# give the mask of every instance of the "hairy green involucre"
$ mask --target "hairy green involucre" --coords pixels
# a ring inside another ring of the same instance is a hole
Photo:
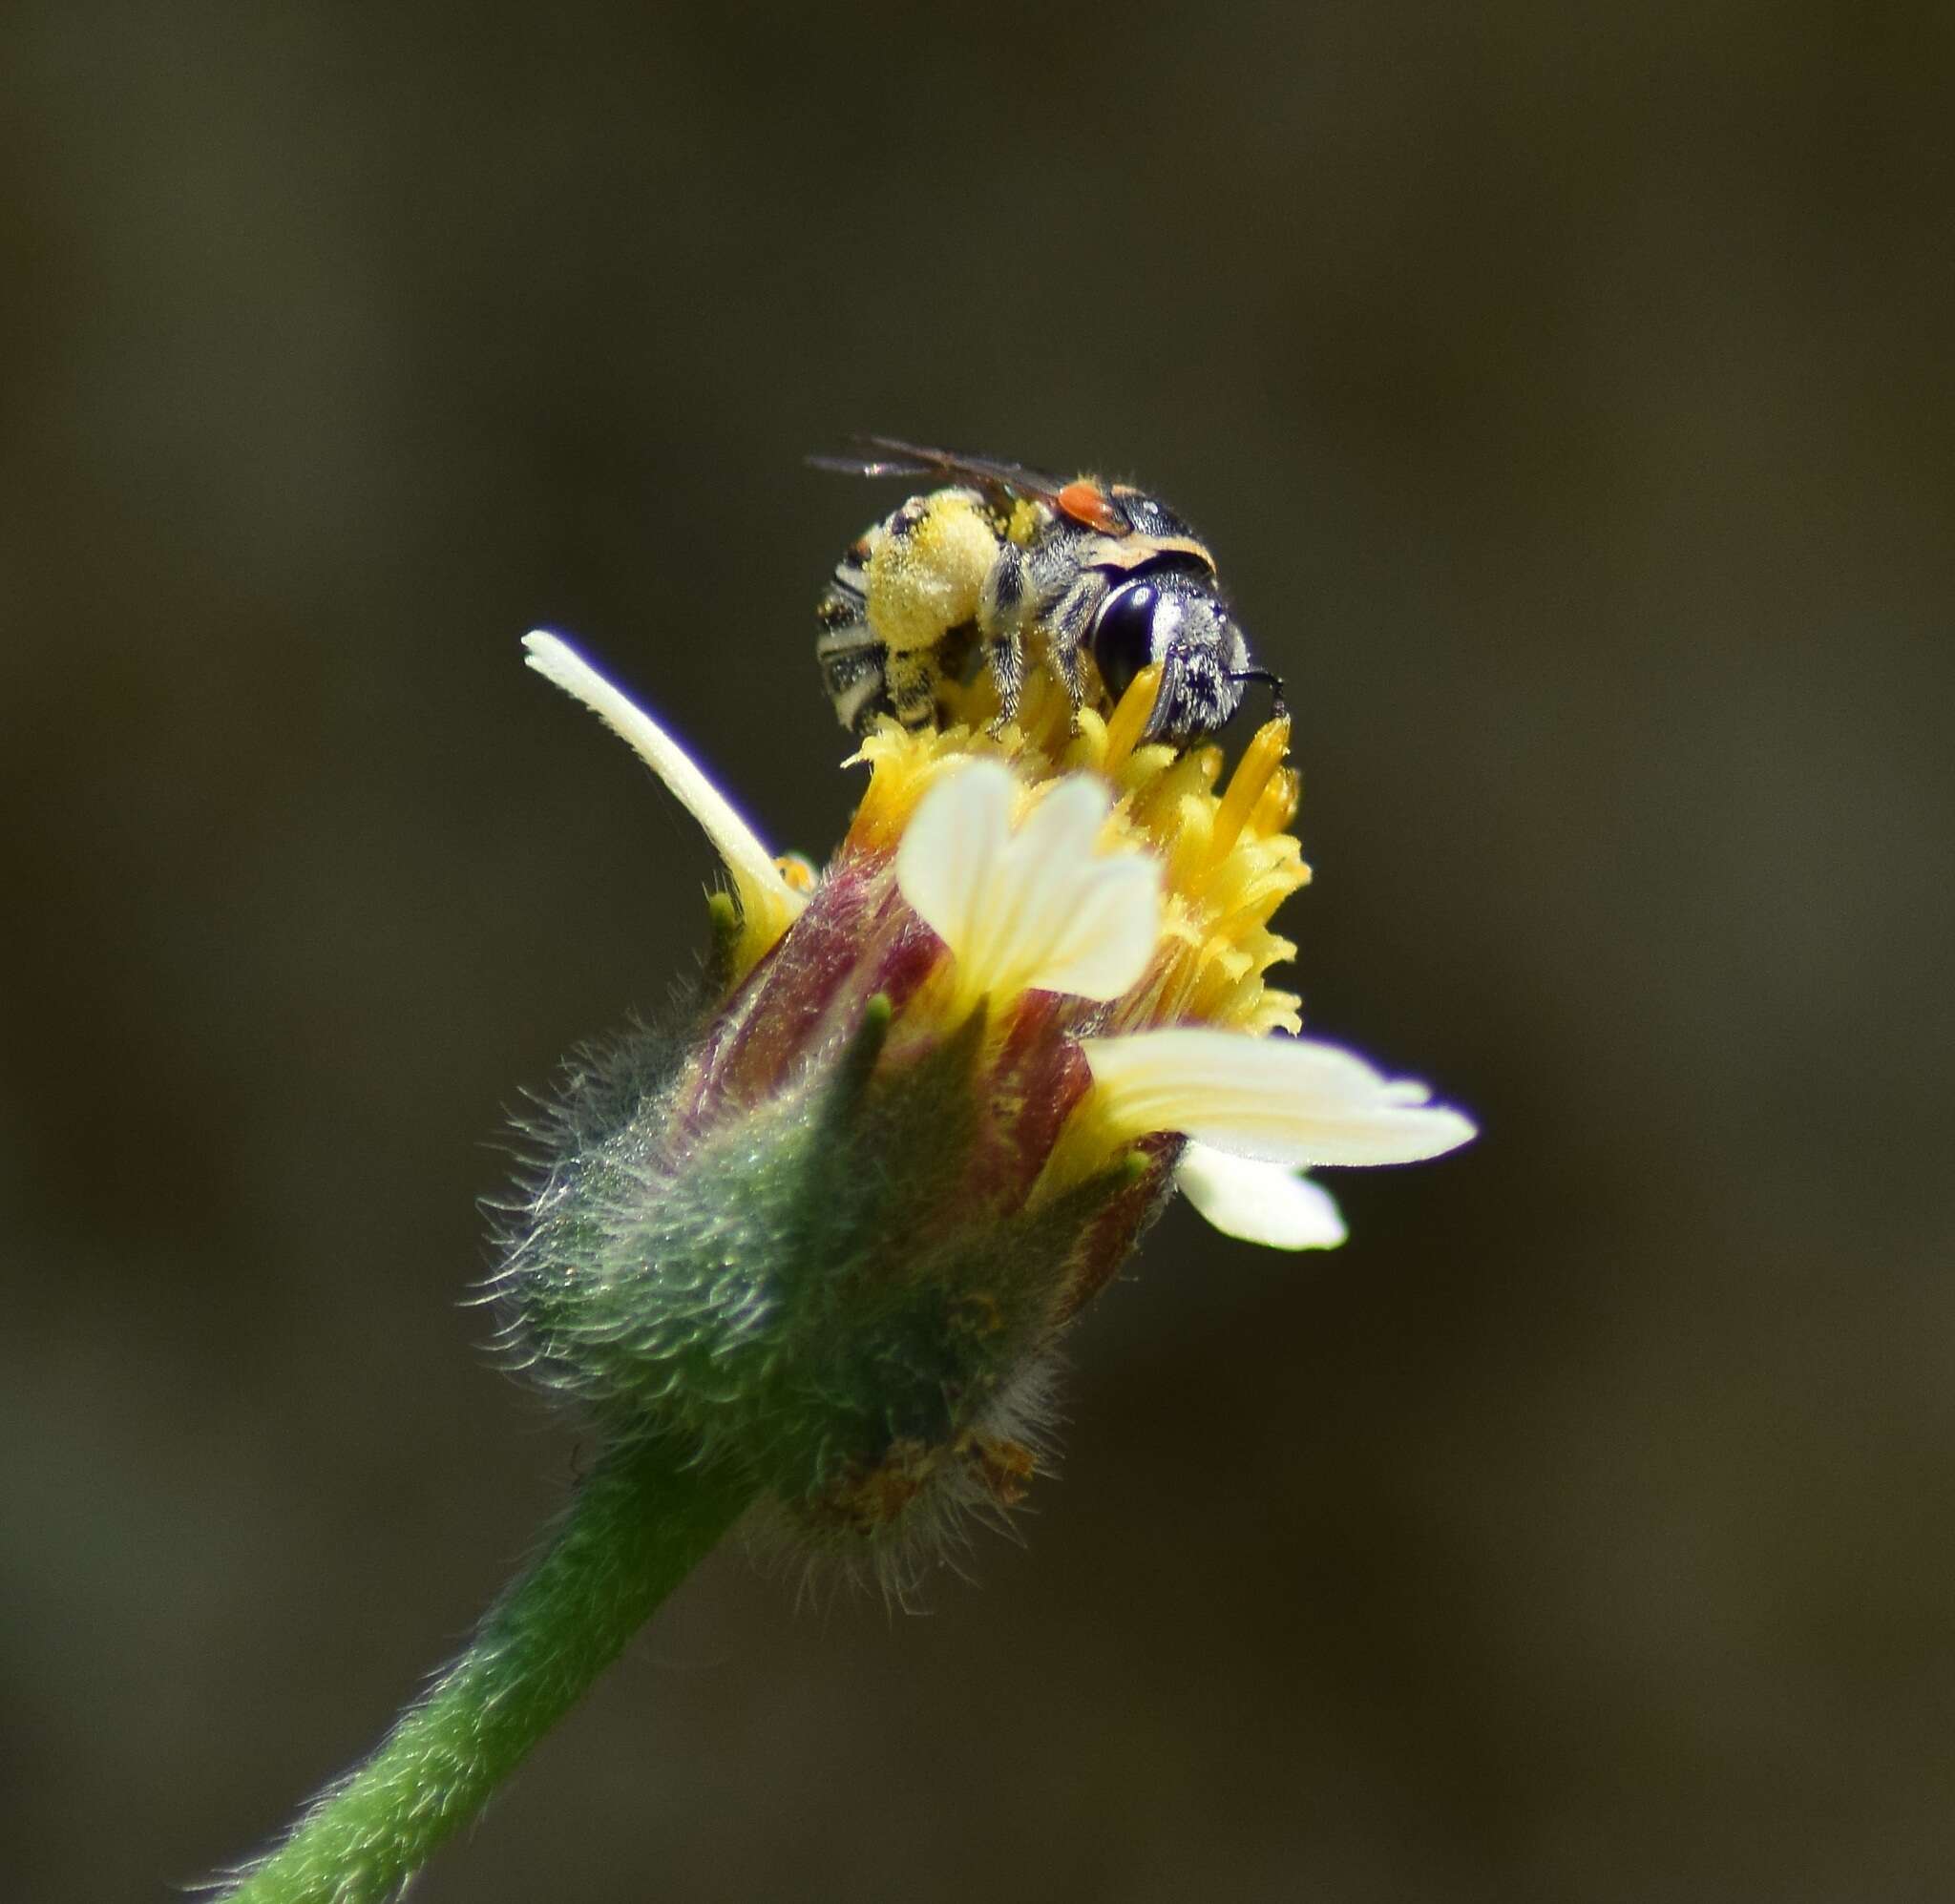
[[[988,1209],[963,1190],[983,1116],[974,1073],[985,1038],[983,1015],[901,1064],[881,1062],[892,1015],[886,999],[871,997],[857,1019],[777,1093],[699,1121],[688,1116],[689,1075],[668,1081],[608,1129],[566,1104],[499,1284],[511,1354],[536,1380],[585,1402],[600,1422],[651,1423],[700,1449],[704,1459],[742,1473],[810,1535],[901,1578],[935,1552],[962,1509],[986,1506],[980,1470],[935,1457],[982,1437],[1001,1441],[1036,1433],[1051,1347],[1062,1328],[1067,1262],[1095,1211],[1129,1189],[1131,1172],[1118,1170],[1034,1211]],[[871,1490],[887,1513],[865,1513],[864,1478],[887,1471],[894,1451],[910,1480]]]

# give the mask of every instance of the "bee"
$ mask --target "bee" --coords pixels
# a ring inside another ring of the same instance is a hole
[[[999,698],[996,728],[1015,719],[1028,665],[1042,662],[1070,698],[1074,728],[1089,698],[1089,661],[1103,706],[1117,701],[1143,667],[1158,662],[1164,674],[1146,737],[1183,747],[1218,730],[1235,714],[1250,681],[1270,684],[1280,713],[1283,684],[1251,660],[1248,642],[1221,591],[1211,552],[1180,516],[1146,490],[1083,475],[1066,481],[997,460],[867,436],[863,457],[809,457],[815,467],[872,477],[935,477],[944,485],[913,496],[850,546],[818,603],[817,660],[840,723],[859,734],[885,712],[914,731],[937,719],[939,687],[988,665]]]

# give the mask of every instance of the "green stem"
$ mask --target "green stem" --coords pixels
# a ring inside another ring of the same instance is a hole
[[[489,1611],[467,1651],[401,1719],[367,1761],[317,1798],[284,1843],[221,1894],[233,1904],[373,1904],[393,1896],[438,1846],[472,1818],[543,1734],[571,1707],[662,1600],[714,1545],[744,1508],[751,1491],[732,1477],[690,1464],[687,1450],[642,1438],[618,1446],[586,1477],[545,1551]]]

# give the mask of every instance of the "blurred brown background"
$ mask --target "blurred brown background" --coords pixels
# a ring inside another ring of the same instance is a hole
[[[1955,1315],[1949,1192],[1951,406],[1947,10],[1771,4],[1547,10],[1349,0],[1294,9],[731,10],[40,5],[9,8],[0,134],[0,874],[7,893],[0,1087],[3,1888],[23,1902],[156,1896],[254,1845],[367,1745],[466,1627],[568,1485],[577,1433],[485,1366],[471,1284],[502,1111],[575,1040],[660,1002],[702,940],[705,847],[620,747],[519,666],[524,628],[570,631],[685,734],[778,842],[825,849],[852,796],[810,657],[812,596],[840,545],[897,496],[800,467],[862,428],[1146,476],[1208,530],[1262,649],[1293,680],[1315,886],[1289,912],[1313,1021],[1472,1106],[1484,1139],[1443,1165],[1338,1181],[1356,1238],[1340,1255],[1289,1260],[1220,1242],[1178,1211],[1079,1336],[1068,1461],[1017,1549],[996,1539],[913,1621],[852,1602],[813,1614],[732,1551],[715,1559],[418,1894],[456,1899],[1934,1899],[1955,1894]]]

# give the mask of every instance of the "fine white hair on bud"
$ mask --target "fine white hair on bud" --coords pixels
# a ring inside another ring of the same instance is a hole
[[[1106,1122],[1135,1137],[1170,1130],[1237,1156],[1287,1166],[1392,1164],[1430,1159],[1474,1138],[1475,1126],[1455,1109],[1430,1103],[1428,1087],[1414,1080],[1389,1080],[1356,1054],[1318,1040],[1278,1036],[1255,1039],[1193,1028],[1172,1028],[1080,1040],[1094,1079],[1093,1108]]]
[[[1153,957],[1161,936],[1163,871],[1158,859],[1146,852],[1098,853],[1095,845],[1113,805],[1103,781],[1075,774],[1051,785],[1015,832],[1010,820],[1020,782],[1000,763],[978,759],[946,775],[920,802],[895,854],[895,880],[905,900],[953,952],[958,998],[966,1007],[986,996],[1001,1003],[1033,989],[1101,1001],[1116,999],[1141,980]]]
[[[1347,1231],[1335,1200],[1321,1186],[1291,1167],[1238,1156],[1191,1140],[1185,1145],[1176,1171],[1176,1183],[1210,1225],[1234,1239],[1283,1250],[1335,1247],[1347,1240]]]

